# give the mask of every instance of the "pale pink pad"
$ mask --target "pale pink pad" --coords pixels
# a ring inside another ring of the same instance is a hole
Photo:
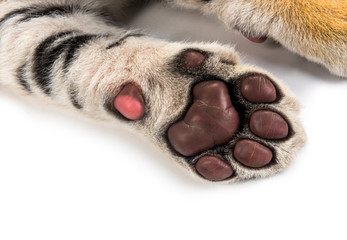
[[[117,96],[114,102],[114,106],[119,113],[120,113],[125,117],[130,120],[137,120],[142,118],[144,114],[145,110],[145,105],[141,90],[135,85],[132,83],[128,83],[130,84],[125,85]]]

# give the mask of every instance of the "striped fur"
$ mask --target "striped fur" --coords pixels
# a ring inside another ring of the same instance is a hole
[[[40,31],[40,25],[49,27],[51,22],[56,30],[48,31],[36,35],[46,35],[47,39],[33,39],[28,46],[38,46],[35,50],[24,46],[21,59],[16,70],[20,85],[24,90],[38,92],[37,87],[47,95],[51,94],[56,81],[55,68],[57,62],[64,58],[61,74],[68,75],[68,71],[82,47],[95,42],[106,42],[117,39],[108,45],[107,49],[120,46],[128,36],[139,37],[144,35],[137,33],[129,33],[125,30],[110,25],[109,21],[104,18],[105,13],[100,10],[106,6],[112,6],[113,14],[117,15],[125,1],[57,0],[44,1],[36,0],[30,2],[21,0],[1,1],[0,26],[2,30],[15,26],[19,29],[23,28],[21,35],[25,35],[25,41],[30,37],[29,30]],[[179,0],[169,0],[168,2],[186,7],[197,8],[208,14],[215,14],[230,26],[235,27],[252,36],[271,36],[292,50],[314,61],[321,63],[329,68],[331,72],[341,76],[346,76],[347,57],[347,39],[346,8],[347,4],[346,0],[332,1],[278,1],[270,0],[264,1],[254,0],[228,1],[212,0],[208,1],[194,0],[187,1]],[[4,51],[1,56],[5,56],[11,53]],[[35,51],[29,60],[30,56],[29,51]],[[18,46],[26,45],[17,41]],[[5,39],[3,41],[2,45],[6,45]],[[31,68],[31,73],[25,73]],[[87,25],[81,26],[84,21]],[[61,75],[56,78],[61,80]]]
[[[0,87],[5,88],[42,99],[51,101],[90,117],[130,126],[145,135],[172,158],[192,172],[194,171],[184,158],[172,154],[165,138],[165,132],[170,124],[180,118],[190,100],[190,90],[195,80],[204,76],[214,76],[218,79],[236,79],[244,75],[256,73],[269,76],[261,70],[239,64],[238,56],[231,47],[217,44],[202,44],[170,42],[149,37],[140,32],[119,27],[113,23],[113,16],[122,16],[122,10],[133,1],[53,0],[9,0],[0,2]],[[227,24],[251,36],[271,36],[290,49],[327,67],[332,73],[346,77],[346,12],[344,7],[340,8],[335,4],[345,4],[347,1],[294,1],[226,0],[167,0],[170,4],[199,9],[206,14],[214,14]],[[278,81],[274,80],[286,97],[281,103],[273,107],[276,112],[285,113],[295,131],[295,136],[283,144],[266,143],[277,150],[281,163],[262,170],[248,169],[240,165],[236,166],[238,174],[232,181],[268,176],[289,165],[295,151],[303,145],[305,137],[301,126],[297,119],[298,105],[288,89]],[[138,121],[130,122],[124,121],[114,110],[110,104],[125,83],[133,83],[141,88],[146,106],[146,117]],[[186,49],[197,49],[210,58],[205,70],[196,73],[186,71],[175,61]]]
[[[76,99],[76,93],[79,90],[70,90],[71,87],[66,88],[66,85],[75,85],[69,82],[69,68],[73,66],[80,51],[91,45],[99,44],[110,45],[119,39],[123,39],[125,36],[130,35],[128,31],[110,26],[109,23],[95,7],[91,7],[87,2],[67,4],[62,1],[38,1],[31,3],[24,1],[10,1],[12,2],[2,3],[1,10],[0,24],[1,30],[1,56],[15,56],[18,58],[10,63],[11,67],[6,68],[7,62],[2,63],[1,74],[6,76],[14,67],[19,85],[14,87],[13,82],[1,81],[1,84],[14,88],[19,87],[29,92],[39,95],[43,94],[48,95],[70,96],[69,99]],[[81,105],[74,100],[72,104],[80,108]],[[4,33],[9,29],[13,29],[12,33]],[[16,47],[8,47],[14,43]],[[80,25],[75,23],[80,21]],[[1,77],[1,79],[6,79],[6,77]],[[1,60],[6,61],[5,57]]]

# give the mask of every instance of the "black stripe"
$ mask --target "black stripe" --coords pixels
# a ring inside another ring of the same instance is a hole
[[[77,51],[87,44],[91,41],[98,38],[109,37],[106,35],[102,35],[88,34],[73,36],[68,37],[67,39],[62,41],[53,48],[52,49],[52,45],[57,41],[75,32],[63,32],[56,35],[49,37],[38,46],[35,52],[35,56],[33,70],[37,82],[48,96],[51,92],[51,76],[53,65],[65,51],[66,55],[63,65],[63,71],[66,72],[74,60]]]
[[[108,50],[113,48],[116,47],[120,46],[127,38],[132,37],[141,37],[146,35],[139,33],[131,33],[129,34],[128,34],[122,37],[121,39],[117,40],[117,42],[113,43],[106,48]]]
[[[50,86],[51,80],[50,76],[52,71],[52,67],[54,63],[64,51],[66,47],[64,43],[59,45],[52,49],[50,48],[56,41],[73,33],[74,32],[69,31],[65,32],[62,32],[55,35],[51,36],[44,41],[36,48],[34,58],[33,71],[35,79],[38,84],[44,91],[48,96],[51,92],[51,88]]]
[[[29,84],[26,79],[26,73],[27,69],[26,71],[27,64],[26,64],[22,65],[22,66],[18,68],[17,73],[17,77],[20,84],[23,88],[29,92],[31,92],[31,88]]]
[[[97,10],[87,9],[77,5],[70,5],[64,6],[60,5],[52,6],[44,6],[32,5],[32,6],[15,10],[7,14],[1,19],[0,20],[0,26],[8,20],[15,17],[19,15],[25,15],[17,22],[21,23],[22,22],[26,22],[36,18],[44,17],[49,16],[61,16],[70,15],[76,13],[94,14],[96,16],[101,17],[105,17],[104,15]]]
[[[24,8],[26,9],[19,9],[11,12],[7,14],[1,19],[0,20],[0,26],[7,21],[12,18],[18,16],[18,15],[27,13],[31,11],[33,9],[29,8]]]
[[[79,110],[83,108],[83,107],[79,100],[78,99],[78,92],[76,88],[75,87],[71,87],[70,92],[70,99],[72,104],[75,108],[79,109]]]
[[[76,7],[68,6],[54,6],[46,8],[42,9],[39,9],[35,11],[30,11],[26,16],[22,18],[18,21],[19,23],[24,22],[26,22],[36,18],[38,18],[50,16],[61,16],[70,15],[77,12],[77,11],[81,12],[82,9],[77,9]]]
[[[64,72],[67,72],[70,66],[74,60],[75,58],[76,53],[85,45],[94,40],[98,38],[106,38],[109,36],[107,35],[99,35],[85,34],[87,35],[83,35],[77,36],[71,39],[70,40],[68,44],[69,46],[65,59],[63,67]]]

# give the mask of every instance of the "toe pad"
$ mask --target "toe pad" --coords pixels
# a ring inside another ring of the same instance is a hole
[[[199,159],[195,166],[197,172],[201,175],[206,179],[212,181],[221,181],[226,179],[232,176],[234,171],[230,165],[221,159],[217,157],[213,156],[204,156]]]
[[[197,68],[202,66],[206,59],[205,55],[197,51],[192,50],[192,51],[187,52],[184,56],[184,63],[190,68]]]
[[[270,163],[273,157],[273,154],[271,150],[264,146],[254,141],[250,140],[240,140],[236,145],[234,151],[234,157],[240,162],[245,165],[249,167],[257,168],[262,167]]]
[[[261,110],[252,114],[250,121],[250,128],[252,132],[258,136],[263,138],[266,139],[282,139],[288,136],[289,132],[289,127],[286,121],[277,113],[271,111]]]
[[[125,86],[120,92],[117,96],[114,102],[114,106],[116,110],[120,112],[124,117],[130,120],[137,120],[143,117],[145,110],[145,106],[143,97],[141,91],[138,87],[131,83]]]
[[[243,96],[244,97],[249,101],[253,103],[271,103],[277,100],[277,95],[276,90],[273,84],[269,80],[262,76],[250,76],[245,78],[241,81],[241,92]]]
[[[255,37],[249,36],[245,34],[243,34],[247,39],[255,43],[262,43],[266,41],[267,39],[268,38],[264,36],[262,37]]]

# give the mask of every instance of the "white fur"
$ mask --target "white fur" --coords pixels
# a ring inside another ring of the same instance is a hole
[[[107,46],[129,31],[105,23],[95,16],[91,15],[76,14],[71,16],[54,18],[48,17],[38,18],[28,22],[15,25],[17,17],[12,18],[3,25],[0,30],[1,41],[0,50],[0,85],[21,93],[28,94],[18,82],[17,77],[17,70],[25,60],[32,64],[35,49],[44,39],[58,32],[73,30],[77,30],[82,33],[107,34],[112,37],[106,39],[102,38],[94,40],[79,51],[74,62],[67,73],[61,72],[63,59],[59,59],[53,67],[52,94],[48,97],[35,82],[29,70],[27,78],[32,88],[32,95],[44,100],[52,101],[69,109],[74,109],[70,99],[69,90],[72,85],[76,87],[78,91],[77,97],[83,104],[83,108],[80,113],[90,117],[119,124],[124,124],[104,109],[104,103],[117,94],[123,84],[130,81],[134,82],[141,87],[147,106],[146,119],[138,121],[130,122],[124,125],[132,127],[135,131],[140,132],[173,159],[193,173],[194,169],[184,158],[173,154],[169,148],[163,134],[167,129],[183,112],[189,100],[191,88],[195,78],[172,73],[170,65],[175,57],[185,49],[190,48],[200,49],[207,52],[213,53],[206,64],[208,72],[223,79],[233,79],[251,72],[268,75],[268,74],[256,68],[239,64],[238,57],[232,47],[220,45],[216,43],[209,44],[199,43],[173,43],[148,37],[128,38],[121,46],[106,51]],[[237,177],[225,182],[232,182],[257,177],[265,177],[281,170],[289,165],[297,150],[302,147],[305,141],[305,135],[297,117],[299,107],[289,90],[279,81],[269,76],[275,82],[286,95],[280,103],[274,104],[273,108],[282,113],[288,118],[296,134],[290,139],[282,143],[269,143],[278,153],[277,163],[268,168],[260,169],[251,169],[243,166],[230,156],[226,157],[237,173]],[[47,4],[48,1],[39,0],[29,1],[19,1],[0,2],[0,19],[7,13],[19,8],[28,7],[33,4]],[[232,9],[231,4],[222,10],[216,0],[216,6],[205,7],[204,11],[218,12],[221,16],[228,15]],[[249,11],[250,6],[239,1],[233,11],[237,14],[244,14]],[[257,140],[258,138],[248,131],[244,137]],[[192,1],[183,1],[179,4],[199,6]],[[263,24],[255,21],[260,16],[251,16],[252,24]],[[93,6],[96,2],[84,0],[83,4]],[[240,21],[238,26],[243,27],[249,23]],[[226,65],[223,61],[233,62],[235,65]],[[52,0],[48,3],[61,3],[62,1]],[[251,33],[259,34],[263,32],[260,27],[258,32]],[[271,19],[263,19],[265,24]]]

